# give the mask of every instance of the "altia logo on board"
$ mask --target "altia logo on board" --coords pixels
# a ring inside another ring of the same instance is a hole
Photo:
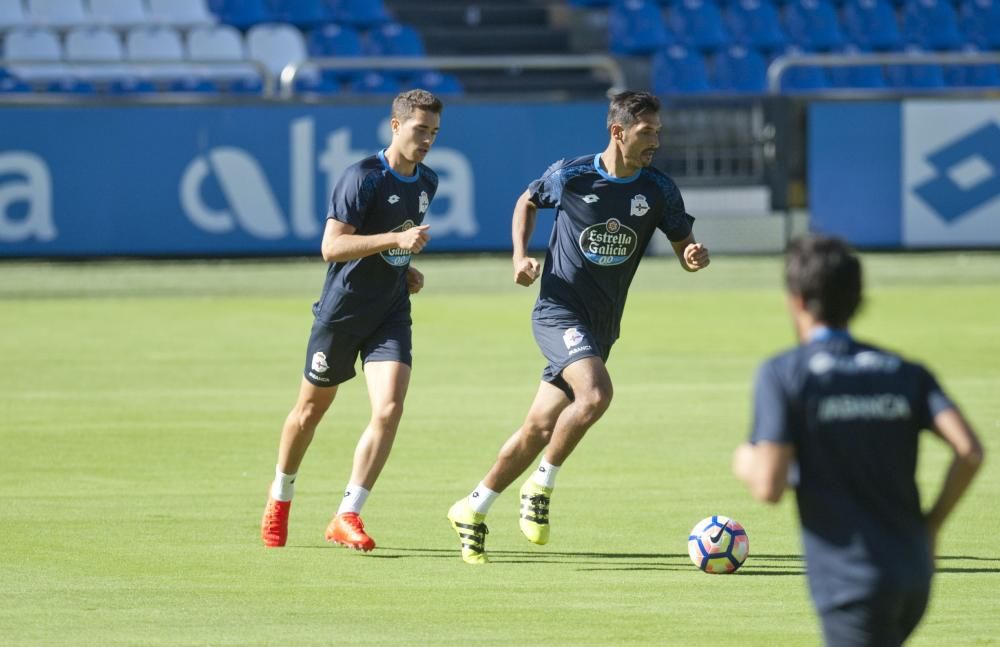
[[[586,258],[592,263],[603,266],[613,266],[626,262],[635,252],[638,241],[638,236],[635,231],[623,224],[618,219],[612,218],[605,222],[596,224],[584,229],[580,236],[580,248]]]
[[[11,243],[28,241],[47,242],[54,240],[58,234],[53,220],[52,199],[52,182],[50,170],[44,161],[36,154],[26,151],[0,152],[0,242]],[[24,208],[15,208],[22,204]]]
[[[214,234],[228,234],[241,230],[257,239],[278,240],[293,236],[302,239],[317,238],[322,232],[322,223],[316,208],[316,167],[326,175],[325,196],[329,196],[346,168],[375,151],[352,148],[350,128],[341,128],[326,134],[326,149],[316,154],[315,119],[299,118],[290,123],[290,173],[289,182],[290,206],[288,218],[276,198],[270,181],[253,152],[241,148],[222,146],[213,148],[191,161],[183,171],[179,188],[180,203],[189,220],[202,231]],[[474,213],[474,175],[467,157],[457,150],[436,147],[428,156],[427,164],[438,173],[439,181],[435,205],[447,205],[442,214],[427,213],[423,222],[433,226],[437,236],[454,235],[467,238],[479,233]],[[219,209],[206,203],[202,191],[209,178],[214,178],[225,199],[225,206]],[[379,140],[387,144],[392,138],[387,119],[378,129]],[[429,207],[429,200],[421,201],[421,212]]]
[[[388,264],[398,267],[406,266],[410,262],[411,252],[397,247],[381,252],[380,255]],[[395,232],[405,231],[415,226],[414,222],[409,219],[391,231]]]

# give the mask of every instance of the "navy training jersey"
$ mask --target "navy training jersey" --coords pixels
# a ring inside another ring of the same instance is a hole
[[[767,441],[794,445],[798,465],[797,504],[803,530],[803,541],[811,593],[819,611],[873,596],[878,591],[919,591],[928,587],[932,571],[927,532],[915,479],[919,431],[932,428],[935,415],[954,406],[929,371],[892,353],[855,341],[842,331],[823,331],[817,339],[770,359],[760,368],[755,385],[752,442]]]
[[[671,241],[681,241],[691,234],[693,218],[686,213],[680,192],[672,180],[658,170],[648,167],[627,178],[616,178],[605,172],[599,154],[556,162],[527,188],[532,202],[539,208],[556,208],[556,214],[542,275],[540,293],[532,316],[537,320],[556,319],[567,309],[582,319],[601,342],[611,344],[617,339],[628,290],[640,260],[656,229],[662,230]]]
[[[402,176],[392,169],[381,151],[348,167],[338,180],[332,195],[328,217],[355,227],[357,235],[370,235],[405,230],[422,222],[438,187],[438,176],[427,166],[419,163],[413,176]],[[330,263],[320,299],[312,308],[316,318],[326,324],[344,324],[361,334],[370,331],[389,318],[398,317],[409,318],[410,304],[405,275],[410,262],[410,252],[395,248],[355,260]]]

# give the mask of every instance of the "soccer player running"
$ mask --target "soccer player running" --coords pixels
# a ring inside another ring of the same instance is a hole
[[[537,393],[522,425],[504,444],[494,465],[471,494],[455,503],[446,515],[459,536],[463,561],[472,564],[487,563],[485,518],[494,500],[546,450],[538,468],[520,489],[520,529],[530,542],[546,545],[550,532],[549,506],[558,471],[591,426],[606,412],[612,399],[612,383],[605,364],[616,338],[629,286],[649,242],[657,228],[666,233],[683,268],[693,273],[709,265],[709,251],[693,239],[691,219],[673,180],[650,166],[658,145],[661,126],[658,98],[644,92],[624,92],[612,98],[606,122],[611,137],[605,151],[555,163],[520,196],[514,208],[512,229],[514,281],[529,287],[539,276],[539,263],[527,253],[539,208],[556,208],[556,216],[541,277],[541,290],[532,314],[533,335],[547,361]]]
[[[811,595],[819,614],[827,645],[865,645],[885,647],[901,644],[914,630],[927,606],[933,568],[934,545],[943,523],[966,490],[983,460],[983,450],[973,430],[927,369],[880,348],[853,339],[847,327],[862,299],[862,270],[858,259],[842,240],[812,235],[791,243],[785,273],[788,306],[800,345],[765,362],[756,377],[752,439],[735,450],[732,468],[757,500],[778,503],[790,479],[796,490]],[[920,430],[931,429],[951,447],[954,456],[936,500],[926,513],[922,512],[915,475]]]
[[[394,98],[391,116],[392,141],[387,148],[347,168],[334,189],[321,246],[323,258],[329,263],[321,298],[313,305],[314,320],[307,349],[304,373],[296,403],[284,422],[279,445],[276,470],[262,522],[261,535],[266,547],[285,546],[289,512],[299,467],[320,421],[334,399],[339,385],[355,376],[355,361],[361,356],[371,407],[371,418],[356,447],[350,479],[337,512],[326,531],[326,540],[362,551],[371,551],[376,543],[366,532],[359,513],[388,458],[400,420],[411,373],[411,295],[423,287],[423,275],[410,265],[410,256],[421,252],[429,240],[428,225],[421,225],[439,183],[436,174],[422,162],[438,135],[442,102],[425,90],[410,90]]]

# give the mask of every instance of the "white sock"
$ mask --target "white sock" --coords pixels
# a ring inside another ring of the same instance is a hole
[[[297,473],[289,474],[285,474],[281,471],[280,467],[276,466],[274,482],[272,482],[270,494],[273,499],[280,501],[291,501],[294,494],[294,487]]]
[[[337,514],[350,513],[360,513],[370,493],[370,491],[356,484],[348,484],[342,501],[338,509]]]
[[[543,458],[537,470],[533,473],[532,478],[534,482],[542,486],[550,489],[554,488],[555,480],[560,467],[551,464]]]
[[[494,501],[498,497],[499,493],[492,490],[487,487],[481,482],[473,492],[469,496],[469,504],[476,513],[484,515],[488,513]]]

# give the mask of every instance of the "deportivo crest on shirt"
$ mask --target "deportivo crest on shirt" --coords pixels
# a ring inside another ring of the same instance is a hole
[[[393,194],[388,197],[387,202],[390,204],[395,204],[400,201],[400,198],[397,194]]]
[[[645,196],[641,194],[636,194],[631,201],[631,210],[630,215],[640,217],[644,215],[649,211],[650,207]]]
[[[422,214],[425,213],[429,206],[429,197],[426,191],[422,191],[419,196],[418,213]]]
[[[397,267],[405,266],[409,263],[411,255],[410,251],[395,247],[380,253],[381,258],[391,265]],[[413,220],[408,219],[391,231],[395,232],[407,230],[415,226]]]
[[[327,371],[329,367],[328,365],[326,356],[324,352],[317,352],[312,355],[311,366],[313,371],[317,373],[323,373]]]
[[[563,339],[565,346],[569,349],[583,341],[584,335],[574,327],[568,329],[564,332]]]

